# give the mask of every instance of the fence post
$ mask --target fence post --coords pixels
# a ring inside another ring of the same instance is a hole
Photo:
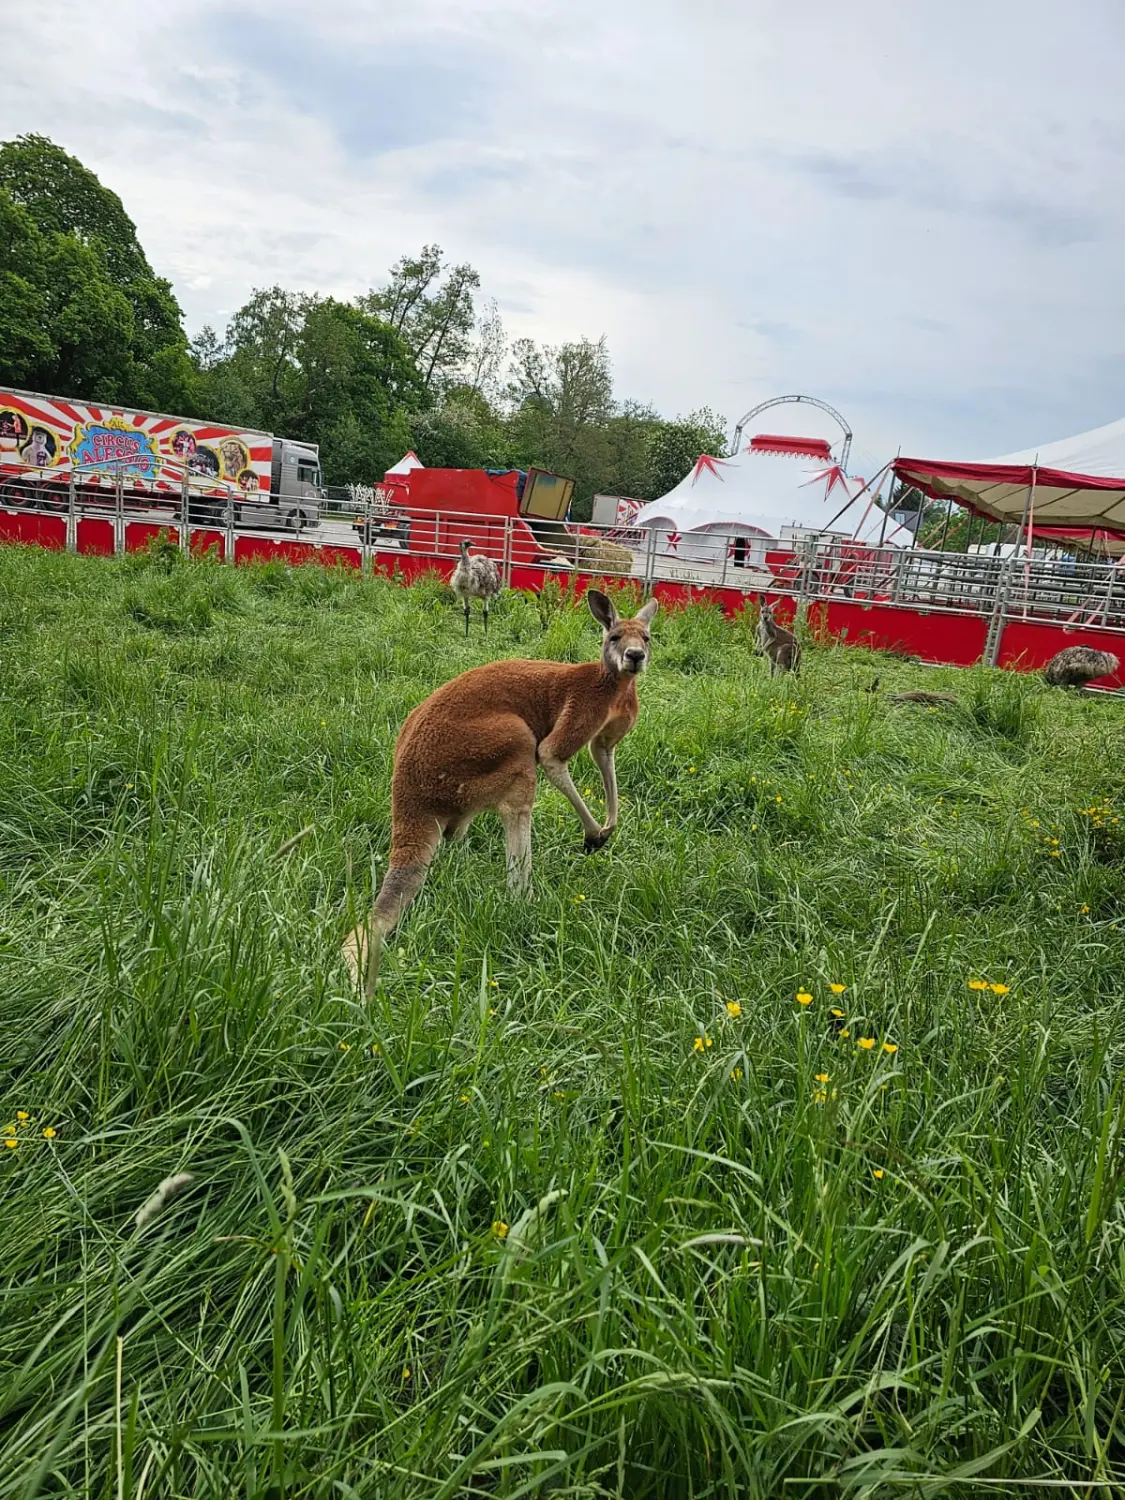
[[[124,555],[125,551],[124,483],[124,471],[119,467],[115,489],[114,538],[114,551],[116,555]]]
[[[181,550],[186,554],[190,554],[191,540],[190,494],[188,471],[185,466],[180,498],[180,522],[179,533]]]
[[[360,535],[361,547],[361,577],[370,578],[373,572],[372,555],[373,505],[372,500],[365,500],[364,509],[363,524]]]
[[[733,533],[725,537],[722,570],[719,585],[720,589],[726,585],[727,567],[730,553],[733,546]]]
[[[655,560],[656,528],[650,525],[647,529],[648,533],[643,580],[643,593],[647,595],[651,592],[654,578]]]
[[[504,531],[502,572],[503,586],[507,589],[511,589],[511,584],[513,564],[513,528],[512,517],[508,516],[504,518]]]
[[[77,552],[76,478],[72,468],[69,478],[68,487],[68,506],[66,524],[66,536],[65,545],[67,552]]]
[[[224,562],[233,566],[235,562],[235,507],[228,494],[224,515]]]
[[[1015,560],[1014,556],[1002,561],[999,574],[997,578],[995,603],[990,620],[984,649],[983,664],[989,667],[997,666],[1004,625],[1004,617]]]

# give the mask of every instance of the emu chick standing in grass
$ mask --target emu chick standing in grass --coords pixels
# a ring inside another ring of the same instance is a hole
[[[1066,648],[1057,653],[1045,667],[1044,678],[1049,685],[1082,687],[1100,677],[1109,675],[1117,670],[1119,663],[1117,656],[1111,653],[1080,645]]]
[[[650,652],[650,625],[659,605],[652,599],[632,619],[622,620],[605,594],[591,588],[586,596],[591,611],[604,630],[601,662],[576,665],[520,660],[500,661],[465,672],[435,691],[408,715],[396,743],[392,784],[392,842],[389,867],[369,917],[344,940],[344,955],[356,984],[363,972],[366,992],[373,993],[382,943],[420,889],[440,838],[460,839],[478,812],[497,810],[505,830],[509,887],[528,895],[531,882],[531,819],[538,765],[575,808],[584,830],[586,853],[604,846],[618,822],[618,798],[614,760],[615,747],[634,725],[639,711],[635,680],[647,668]],[[605,825],[597,823],[571,778],[567,763],[587,745],[603,779],[606,807]]]
[[[462,540],[460,547],[460,559],[450,579],[450,585],[457,599],[463,604],[465,616],[465,633],[468,638],[470,626],[470,601],[474,598],[481,598],[483,606],[483,626],[487,633],[490,599],[500,592],[501,583],[498,565],[489,557],[471,555],[469,540]]]

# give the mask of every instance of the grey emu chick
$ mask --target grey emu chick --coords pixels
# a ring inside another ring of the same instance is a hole
[[[1118,669],[1119,658],[1113,653],[1079,645],[1063,649],[1050,660],[1044,669],[1044,677],[1047,683],[1054,686],[1070,686],[1081,687],[1098,678],[1111,674]]]
[[[462,540],[460,547],[460,559],[450,579],[450,585],[456,597],[463,605],[465,617],[465,633],[468,638],[470,626],[470,600],[477,598],[482,600],[484,629],[487,633],[490,599],[500,592],[501,584],[499,569],[494,560],[484,556],[471,555],[469,540]]]
[[[763,599],[760,605],[757,638],[759,647],[770,661],[770,677],[777,671],[798,673],[801,656],[801,647],[795,635],[778,623],[769,604]]]

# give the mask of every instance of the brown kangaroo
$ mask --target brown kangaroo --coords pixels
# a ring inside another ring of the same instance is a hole
[[[763,597],[760,603],[759,621],[757,631],[758,645],[770,661],[770,672],[771,678],[777,670],[798,674],[801,656],[801,647],[795,634],[778,624],[771,608]]]
[[[392,842],[389,867],[369,917],[346,938],[343,951],[355,982],[365,971],[365,990],[373,993],[382,944],[421,887],[440,838],[461,839],[475,815],[495,808],[505,828],[509,886],[524,895],[530,891],[532,808],[536,794],[536,764],[574,806],[585,832],[584,850],[591,852],[606,844],[618,821],[618,799],[614,761],[615,747],[632,728],[639,712],[635,678],[647,668],[650,652],[650,625],[659,605],[652,599],[632,619],[622,620],[605,594],[591,588],[586,595],[591,612],[604,630],[601,662],[574,665],[522,660],[501,661],[467,671],[436,690],[408,715],[396,743],[392,781]],[[606,805],[606,824],[597,823],[571,778],[567,763],[587,745],[603,779]]]

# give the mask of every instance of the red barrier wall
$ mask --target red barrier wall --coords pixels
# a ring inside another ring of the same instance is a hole
[[[107,556],[112,556],[114,552],[114,530],[112,522],[103,518],[80,517],[77,521],[77,552]]]
[[[66,523],[64,517],[39,513],[10,511],[0,511],[0,542],[9,542],[39,545],[52,550],[63,550],[66,540]]]
[[[812,631],[852,644],[916,655],[924,660],[959,666],[971,666],[982,660],[990,616],[842,599],[814,600],[807,614]],[[1103,687],[1125,688],[1125,631],[1098,631],[1040,621],[1008,620],[1002,633],[998,665],[1016,670],[1038,670],[1063,647],[1079,644],[1113,652],[1123,663],[1117,674],[1100,682]],[[278,560],[290,564],[318,563],[361,568],[360,548],[240,535],[235,537],[234,562]],[[58,551],[65,547],[66,519],[60,515],[0,510],[0,542],[36,544]],[[666,609],[692,602],[716,603],[731,618],[754,603],[755,597],[736,589],[717,589],[674,581],[656,581],[652,591]],[[372,552],[376,572],[409,583],[429,574],[448,579],[455,565],[451,559],[393,548]],[[588,587],[624,582],[553,570],[513,561],[511,588],[537,590],[552,576],[579,598]],[[75,523],[78,552],[112,557],[114,550],[114,524],[106,518],[85,516]],[[152,522],[127,522],[126,549],[142,547],[162,530],[176,536],[176,528]],[[225,541],[222,530],[194,530],[191,539],[193,553],[214,546],[222,557]],[[767,595],[782,623],[790,623],[797,607],[791,595]],[[482,542],[490,524],[484,516],[476,538]]]
[[[984,650],[988,628],[988,619],[980,616],[935,611],[923,613],[906,607],[876,604],[865,606],[849,601],[821,601],[809,606],[809,621],[815,630],[818,626],[831,636],[876,649],[900,651],[927,660],[968,667],[980,660]]]
[[[155,537],[164,532],[170,539],[178,544],[179,538],[179,531],[176,525],[161,524],[152,522],[128,522],[125,528],[125,546],[127,551],[142,550]]]
[[[1008,620],[1001,637],[998,665],[1016,670],[1029,671],[1041,668],[1059,651],[1069,646],[1082,645],[1114,653],[1122,664],[1113,676],[1097,680],[1100,687],[1125,687],[1125,633],[1074,628],[1069,630],[1062,626],[1043,622]]]

